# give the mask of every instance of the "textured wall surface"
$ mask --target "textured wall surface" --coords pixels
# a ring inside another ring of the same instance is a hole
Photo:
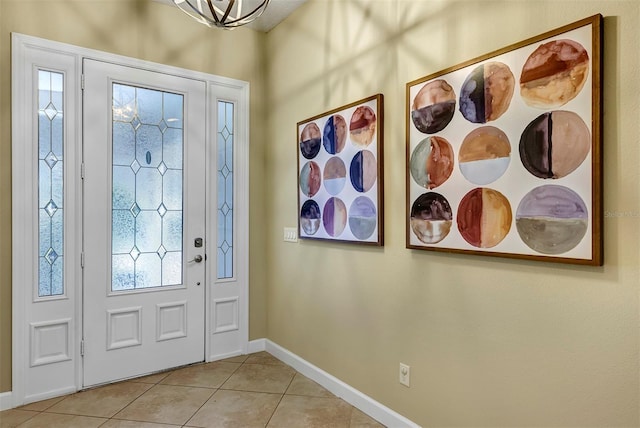
[[[638,426],[638,368],[639,206],[639,75],[640,3],[633,1],[503,1],[313,0],[268,34],[268,123],[270,145],[267,154],[269,216],[268,257],[268,337],[391,408],[424,426]],[[597,13],[604,15],[604,204],[605,266],[584,267],[466,255],[451,255],[405,249],[405,83]],[[385,96],[384,170],[385,190],[385,247],[379,248],[307,240],[292,245],[279,239],[283,227],[297,223],[295,126],[297,122],[379,92]],[[411,387],[407,389],[398,383],[398,362],[411,365]]]

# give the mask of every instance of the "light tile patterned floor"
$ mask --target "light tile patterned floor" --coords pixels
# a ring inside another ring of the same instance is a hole
[[[201,364],[110,385],[35,403],[0,413],[0,428],[16,427],[25,428],[89,428],[93,427],[118,428],[202,427],[227,427],[250,428],[254,427],[303,428],[327,427],[336,428],[380,428],[382,425],[267,353],[261,352],[205,364]]]

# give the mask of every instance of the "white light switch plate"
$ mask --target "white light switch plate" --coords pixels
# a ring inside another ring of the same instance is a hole
[[[296,242],[298,241],[297,228],[291,227],[284,227],[284,241],[287,242]]]

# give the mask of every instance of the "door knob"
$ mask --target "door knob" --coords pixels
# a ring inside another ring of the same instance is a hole
[[[197,254],[199,255],[194,256],[194,258],[188,262],[202,263],[203,259],[202,255],[201,255]]]

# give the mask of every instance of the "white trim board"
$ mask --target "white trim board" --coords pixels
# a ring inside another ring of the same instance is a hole
[[[12,392],[10,391],[8,392],[0,393],[0,411],[2,411],[10,409],[14,407],[13,405],[13,401]]]
[[[344,382],[268,339],[258,339],[249,342],[249,352],[266,351],[334,394],[386,426],[393,427],[402,427],[419,428],[419,425],[352,387]]]

